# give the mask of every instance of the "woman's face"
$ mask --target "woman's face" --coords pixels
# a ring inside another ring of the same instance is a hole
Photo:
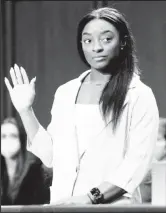
[[[1,125],[1,154],[6,158],[11,158],[15,156],[20,150],[21,149],[21,145],[20,141],[18,128],[13,124],[9,123],[6,123]]]
[[[117,29],[110,23],[104,20],[98,19],[94,19],[85,25],[85,26],[82,33],[82,47],[85,57],[87,61],[91,67],[97,70],[102,70],[108,66],[111,60],[115,57],[119,55],[120,43],[119,33]]]

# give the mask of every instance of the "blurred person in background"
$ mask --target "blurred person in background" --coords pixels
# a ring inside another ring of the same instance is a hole
[[[77,46],[79,54],[83,62],[87,65],[89,69],[76,78],[60,86],[56,91],[51,112],[52,118],[47,130],[40,124],[35,114],[32,106],[35,96],[35,77],[30,81],[24,68],[15,64],[10,70],[10,74],[12,81],[12,85],[10,84],[9,79],[5,78],[5,82],[9,92],[12,102],[20,116],[28,136],[27,148],[42,160],[44,164],[49,167],[53,167],[53,182],[51,188],[51,203],[59,205],[74,204],[101,204],[120,205],[136,203],[142,203],[139,186],[148,171],[151,164],[155,146],[157,140],[158,124],[159,117],[157,104],[152,90],[140,80],[140,74],[135,53],[134,39],[130,28],[124,16],[117,10],[113,8],[105,7],[94,10],[83,17],[78,26],[77,37]]]
[[[23,205],[40,204],[49,203],[50,192],[45,180],[46,172],[44,171],[44,167],[42,167],[42,163],[39,158],[38,158],[31,153],[26,150],[26,136],[25,132],[23,128],[15,118],[9,117],[4,120],[1,125],[1,205]]]
[[[159,127],[157,141],[154,154],[153,162],[155,162],[166,161],[166,118],[160,117],[159,122]],[[147,175],[143,181],[140,186],[140,189],[142,197],[143,203],[151,203],[152,199],[152,179],[151,168]]]
[[[159,122],[159,129],[158,134],[156,147],[155,152],[154,160],[159,161],[165,161],[166,159],[166,118],[160,117]]]

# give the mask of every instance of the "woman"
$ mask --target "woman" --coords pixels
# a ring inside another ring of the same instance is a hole
[[[49,201],[49,188],[44,187],[44,171],[42,167],[41,161],[32,154],[26,151],[25,142],[26,142],[25,137],[24,130],[19,126],[17,121],[13,118],[6,118],[1,125],[1,190],[1,205],[22,205],[39,204],[43,204]]]
[[[154,155],[154,160],[158,161],[162,161],[166,159],[166,118],[162,117],[160,117],[159,120],[159,127],[157,141],[156,147]]]
[[[138,187],[146,174],[150,165],[157,136],[158,124],[158,110],[154,96],[150,88],[141,82],[139,78],[134,48],[134,43],[132,35],[128,25],[122,14],[115,9],[106,7],[95,10],[85,16],[80,22],[78,27],[77,42],[79,55],[83,61],[87,64],[90,69],[82,74],[77,78],[68,82],[57,89],[51,112],[52,118],[50,123],[46,131],[39,122],[36,117],[33,110],[32,105],[35,95],[35,78],[29,82],[26,72],[22,67],[20,69],[16,64],[10,71],[11,78],[14,86],[12,87],[6,77],[5,82],[10,94],[13,103],[21,117],[28,136],[28,149],[36,155],[48,166],[53,167],[53,183],[51,189],[51,203],[60,204],[90,204],[109,203],[113,204],[136,203],[140,203],[141,199]]]

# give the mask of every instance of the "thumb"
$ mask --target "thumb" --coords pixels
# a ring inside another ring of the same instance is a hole
[[[35,88],[36,77],[35,77],[30,81],[30,85],[34,88]]]

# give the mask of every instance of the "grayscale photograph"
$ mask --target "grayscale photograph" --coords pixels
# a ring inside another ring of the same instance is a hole
[[[166,202],[166,1],[54,1],[2,0],[1,5],[1,126],[1,202],[2,212],[117,212],[138,212],[139,207],[144,212],[165,212]]]

